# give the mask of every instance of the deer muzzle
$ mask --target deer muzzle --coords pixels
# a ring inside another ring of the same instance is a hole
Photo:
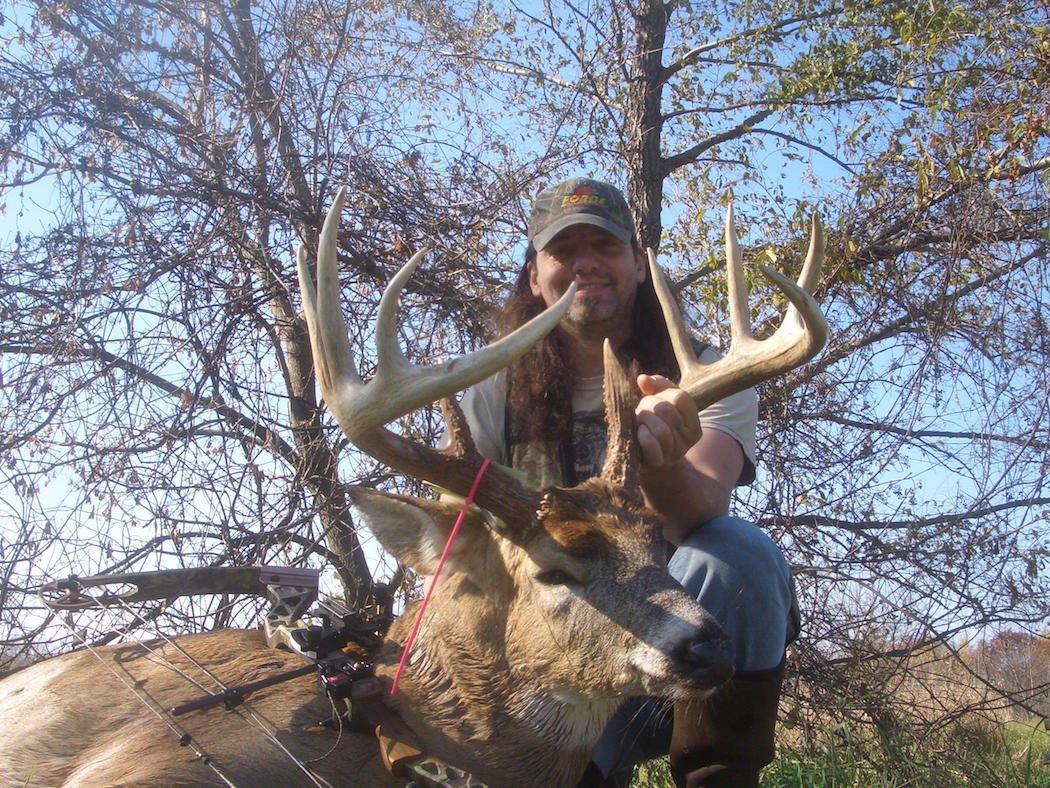
[[[733,676],[735,652],[732,641],[722,632],[720,636],[701,636],[691,642],[686,643],[680,659],[687,667],[688,680],[699,689],[714,688],[729,680]]]

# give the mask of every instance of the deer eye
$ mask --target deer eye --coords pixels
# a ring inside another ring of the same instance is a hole
[[[567,573],[561,570],[554,569],[541,572],[535,576],[535,580],[545,585],[578,585],[579,581]]]

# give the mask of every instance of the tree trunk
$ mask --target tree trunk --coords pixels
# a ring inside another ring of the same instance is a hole
[[[670,7],[657,0],[640,0],[636,16],[635,47],[630,68],[630,81],[627,93],[625,127],[625,157],[627,164],[627,195],[636,224],[642,248],[658,248],[662,232],[661,216],[663,181],[661,146],[662,124],[662,60]]]
[[[253,262],[254,271],[268,293],[270,310],[274,318],[289,394],[289,416],[301,462],[296,475],[313,495],[330,550],[338,559],[336,570],[343,586],[345,602],[352,607],[365,605],[373,589],[371,573],[356,533],[338,471],[338,458],[322,431],[314,383],[314,367],[309,338],[303,321],[297,317],[286,288],[274,272],[281,268],[266,256],[269,245],[269,212],[261,208],[257,222],[258,237]],[[269,82],[252,25],[250,0],[238,0],[233,21],[228,27],[231,39],[239,43],[243,76],[258,170],[259,193],[267,193],[268,149],[264,139],[267,129],[276,145],[289,189],[303,216],[313,216],[313,196],[275,92]],[[316,250],[318,228],[310,223],[297,222],[298,229],[308,248]]]

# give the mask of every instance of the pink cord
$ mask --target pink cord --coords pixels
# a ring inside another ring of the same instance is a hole
[[[406,641],[400,661],[392,684],[391,695],[396,694],[400,678],[407,663],[410,652],[420,627],[424,612],[438,583],[438,579],[462,523],[473,501],[482,478],[490,463],[489,458],[484,458],[451,531],[422,603],[415,617],[411,631]]]

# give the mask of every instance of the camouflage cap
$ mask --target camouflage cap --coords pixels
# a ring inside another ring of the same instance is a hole
[[[635,226],[623,194],[611,184],[587,178],[573,178],[541,192],[534,201],[528,228],[528,238],[537,251],[542,250],[554,236],[568,227],[579,224],[587,224],[601,228],[623,243],[629,243],[635,235]]]

